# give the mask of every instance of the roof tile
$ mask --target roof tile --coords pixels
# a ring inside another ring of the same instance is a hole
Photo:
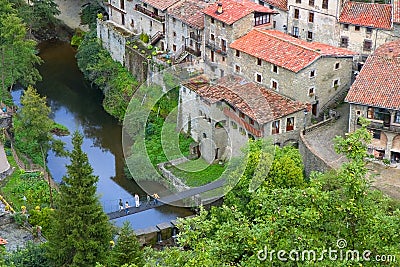
[[[263,1],[273,6],[285,11],[288,11],[288,0],[265,0]]]
[[[193,27],[200,29],[204,29],[204,15],[202,10],[210,4],[202,1],[194,0],[185,0],[187,1],[182,1],[168,9],[168,13],[172,16],[180,20]]]
[[[400,40],[387,43],[381,46],[375,51],[373,55],[369,56],[347,95],[345,101],[358,104],[400,110]]]
[[[204,9],[203,12],[208,15],[218,20],[230,25],[244,17],[254,12],[271,13],[277,13],[269,8],[259,4],[254,3],[249,0],[220,0]],[[216,12],[218,8],[218,3],[222,4],[223,11],[220,15]]]
[[[384,29],[391,29],[392,6],[389,4],[367,3],[348,1],[344,3],[341,13],[339,17],[339,22],[369,27]]]
[[[181,0],[140,0],[143,2],[156,8],[161,10],[162,11],[166,10],[166,9]]]
[[[281,67],[285,68],[294,72],[297,72],[304,68],[322,56],[333,56],[337,57],[346,56],[351,56],[355,55],[355,52],[342,48],[335,47],[325,44],[313,42],[308,42],[291,36],[276,30],[268,30],[254,29],[247,34],[231,43],[230,47],[241,51]]]
[[[299,101],[295,101],[279,94],[270,89],[265,88],[261,85],[254,82],[250,82],[238,76],[229,75],[219,79],[215,84],[210,84],[207,78],[204,76],[195,77],[185,84],[186,87],[194,91],[199,95],[212,103],[220,101],[224,101],[237,108],[242,112],[254,120],[261,124],[263,124],[294,113],[301,110],[304,110],[307,106]]]

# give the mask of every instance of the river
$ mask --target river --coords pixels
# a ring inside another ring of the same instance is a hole
[[[133,195],[137,193],[142,196],[146,195],[133,180],[126,178],[124,174],[124,162],[121,139],[122,128],[116,119],[105,112],[101,104],[103,97],[101,91],[91,87],[78,68],[75,56],[76,51],[67,43],[55,41],[50,41],[39,44],[40,56],[45,62],[39,67],[43,80],[35,86],[40,95],[45,96],[52,110],[51,117],[58,123],[65,125],[71,133],[77,130],[84,135],[82,149],[87,154],[95,175],[100,176],[97,185],[97,191],[104,209],[107,212],[118,209],[118,203],[119,197],[133,205]],[[188,209],[169,206],[163,206],[158,208],[131,215],[115,220],[116,225],[121,226],[124,221],[129,221],[134,229],[138,229],[148,227],[180,217],[184,217],[192,214]],[[69,159],[56,156],[51,151],[48,155],[48,168],[54,180],[59,183],[66,172],[65,165],[69,163]],[[11,93],[15,102],[19,105],[19,98],[22,92],[22,88],[18,88]],[[58,137],[66,143],[66,148],[72,151],[71,136]],[[152,185],[152,188],[159,188],[160,192],[166,190],[160,185]]]

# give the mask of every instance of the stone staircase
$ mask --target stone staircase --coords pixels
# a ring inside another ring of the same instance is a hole
[[[344,99],[347,94],[349,89],[347,85],[345,86],[344,86],[342,90],[338,91],[331,99],[320,108],[319,115],[319,119],[323,119],[325,113],[330,109],[337,107]]]
[[[150,42],[151,45],[155,45],[160,39],[164,38],[164,34],[161,32],[159,31],[157,32],[151,37]]]

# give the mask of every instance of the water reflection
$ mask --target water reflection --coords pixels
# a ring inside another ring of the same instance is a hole
[[[39,70],[44,80],[36,85],[37,90],[42,96],[46,96],[52,111],[52,117],[55,121],[64,125],[72,132],[76,130],[84,134],[82,149],[88,155],[89,161],[94,170],[94,174],[99,176],[98,186],[98,192],[105,211],[117,210],[119,198],[133,202],[132,194],[137,193],[144,196],[144,193],[133,180],[129,180],[124,176],[123,165],[124,160],[121,143],[121,127],[115,119],[105,112],[101,105],[102,95],[100,91],[90,87],[77,67],[74,50],[69,44],[55,41],[40,44],[40,55],[44,61]],[[187,209],[166,206],[121,218],[114,223],[121,225],[123,221],[129,220],[135,229],[149,226],[191,214]],[[48,156],[48,167],[53,177],[58,183],[66,173],[66,165],[70,161],[66,158],[58,157],[51,151]],[[72,150],[71,136],[59,137],[66,145],[66,149]],[[14,101],[19,103],[19,97],[22,92],[22,88],[17,89],[13,91]],[[161,186],[159,190],[166,190]]]

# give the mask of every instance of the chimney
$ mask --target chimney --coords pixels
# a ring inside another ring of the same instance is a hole
[[[219,1],[218,6],[216,13],[218,14],[222,14],[223,12],[222,2],[221,4]]]

